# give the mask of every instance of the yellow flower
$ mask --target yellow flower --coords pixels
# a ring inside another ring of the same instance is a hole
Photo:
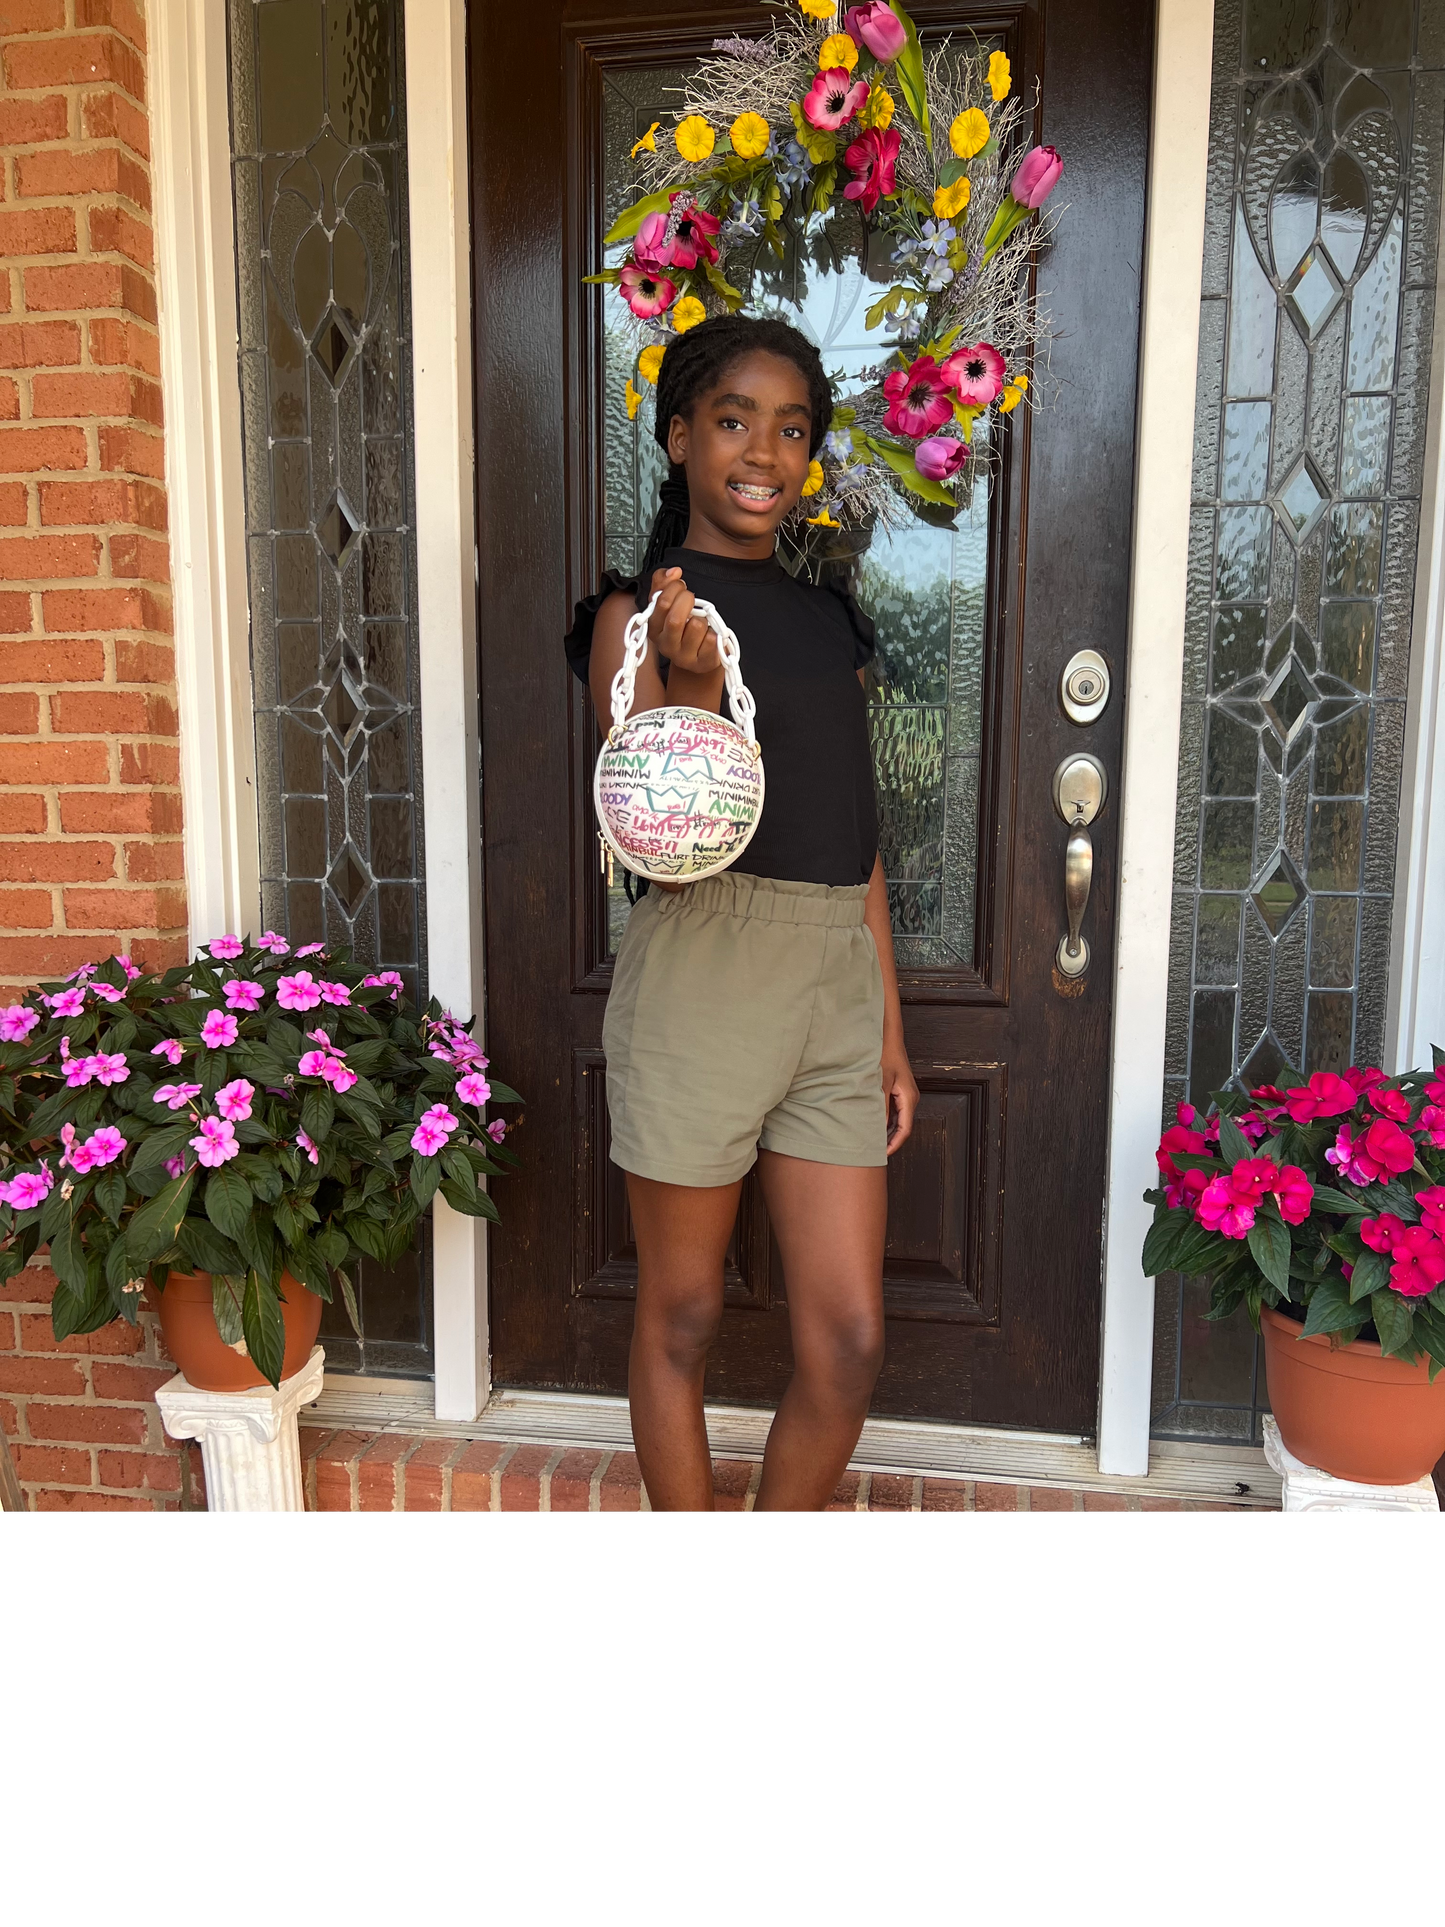
[[[630,149],[630,158],[635,158],[640,151],[656,152],[655,135],[661,123],[654,121],[647,131]]]
[[[836,12],[836,0],[799,0],[800,9],[810,18],[821,20],[831,17]]]
[[[818,515],[807,518],[808,525],[829,528],[839,528],[843,525],[831,516],[825,507]]]
[[[625,397],[629,420],[635,419],[643,396],[634,386],[630,378],[626,382]]]
[[[706,319],[706,311],[701,301],[694,296],[688,295],[677,302],[672,311],[672,319],[674,327],[678,333],[682,333]]]
[[[658,344],[643,348],[639,356],[638,363],[639,374],[650,384],[655,385],[658,379],[660,368],[666,349]]]
[[[1000,412],[1007,413],[1017,406],[1028,386],[1028,375],[1018,374],[1010,377],[1003,390],[999,404]]]
[[[888,127],[893,117],[895,104],[891,96],[879,83],[873,83],[868,98],[858,116],[861,125],[866,128],[873,127],[884,129]]]
[[[938,187],[933,200],[933,212],[938,218],[951,220],[965,209],[969,203],[971,192],[970,182],[967,176],[961,176],[952,185]]]
[[[760,157],[766,150],[771,136],[767,121],[761,116],[752,112],[744,112],[734,121],[730,131],[734,151],[743,158],[750,159]]]
[[[842,68],[851,73],[857,63],[859,56],[857,45],[848,33],[842,32],[828,36],[823,42],[818,53],[819,71]]]
[[[708,158],[715,145],[715,134],[708,122],[700,115],[689,115],[681,121],[676,129],[674,139],[678,152],[684,159],[694,162],[700,162]]]
[[[814,495],[822,488],[824,480],[824,472],[821,464],[817,459],[810,462],[807,478],[801,490],[801,496],[805,498]]]
[[[969,108],[955,118],[949,130],[950,145],[955,156],[961,159],[970,159],[977,155],[989,141],[991,130],[987,116],[978,108]]]
[[[1007,55],[1001,51],[996,51],[991,54],[987,73],[987,77],[993,100],[998,103],[1009,94],[1011,83],[1011,68]]]

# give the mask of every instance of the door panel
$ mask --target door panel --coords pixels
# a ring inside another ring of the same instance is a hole
[[[885,1286],[889,1346],[875,1412],[1078,1430],[1092,1426],[1096,1395],[1114,875],[1152,8],[1143,0],[1056,0],[1049,6],[914,6],[925,41],[964,27],[1008,50],[1019,89],[1041,88],[1035,133],[1064,151],[1066,210],[1039,276],[1054,323],[1048,405],[1007,418],[996,473],[953,533],[920,525],[832,562],[879,624],[879,658],[869,693],[881,826],[912,1061],[924,1095],[914,1139],[892,1160]],[[626,152],[653,119],[670,122],[668,87],[719,33],[758,31],[756,10],[541,0],[520,24],[492,15],[473,49],[474,202],[489,1031],[528,1096],[525,1172],[510,1185],[507,1226],[492,1239],[494,1374],[499,1384],[623,1388],[636,1266],[621,1175],[608,1161],[601,1012],[627,904],[598,872],[589,793],[597,726],[559,648],[570,605],[609,565],[634,567],[661,466],[660,452],[626,417],[607,292],[580,284],[604,259],[599,239],[631,188]],[[783,1271],[752,1179],[729,1259],[724,1327],[708,1375],[710,1398],[773,1401],[791,1371]],[[835,367],[857,367],[883,353],[860,319],[888,265],[844,227],[833,259],[767,269],[770,305],[791,306]],[[1090,972],[1071,982],[1057,975],[1066,833],[1050,801],[1054,765],[1074,749],[1100,757],[1116,793],[1095,824]],[[1117,692],[1101,718],[1083,730],[1065,719],[1056,688],[1065,659],[1086,644],[1110,660]],[[559,50],[560,70],[537,53],[546,38]]]

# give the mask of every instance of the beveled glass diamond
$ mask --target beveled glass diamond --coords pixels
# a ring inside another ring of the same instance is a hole
[[[1328,503],[1328,489],[1318,477],[1308,457],[1304,456],[1296,463],[1279,493],[1279,503],[1287,529],[1296,545],[1302,544],[1314,528]]]
[[[372,880],[348,843],[343,848],[331,870],[328,880],[333,891],[351,918],[355,917]]]
[[[341,385],[355,352],[355,343],[347,323],[337,308],[331,306],[323,319],[321,327],[312,345],[312,351],[334,388]]]
[[[1246,1089],[1257,1089],[1261,1084],[1275,1085],[1284,1068],[1292,1068],[1272,1036],[1267,1031],[1241,1068],[1238,1081]]]
[[[1307,339],[1312,340],[1328,320],[1341,300],[1341,290],[1321,251],[1312,249],[1288,284],[1290,303]]]
[[[1300,875],[1286,852],[1280,849],[1252,888],[1253,902],[1272,934],[1277,935],[1304,899],[1305,889]]]
[[[323,714],[343,744],[348,744],[351,734],[363,713],[343,680],[338,679],[326,696],[321,706]]]
[[[1313,706],[1318,700],[1318,691],[1296,658],[1292,654],[1262,693],[1260,699],[1261,706],[1279,738],[1285,744],[1290,744],[1309,721]]]
[[[316,534],[322,548],[334,565],[339,568],[349,554],[359,532],[359,524],[354,520],[344,499],[339,492],[334,494],[316,525]]]

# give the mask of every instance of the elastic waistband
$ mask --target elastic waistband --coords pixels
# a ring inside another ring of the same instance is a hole
[[[862,927],[868,885],[836,886],[775,880],[744,874],[726,872],[691,883],[675,894],[659,892],[665,902],[696,911],[785,923],[832,927]]]

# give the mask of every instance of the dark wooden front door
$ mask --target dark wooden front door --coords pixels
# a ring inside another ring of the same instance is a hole
[[[966,27],[1006,49],[1026,97],[1040,84],[1037,135],[1064,153],[1063,217],[1038,279],[1053,322],[1048,405],[1013,415],[998,483],[953,535],[929,527],[873,545],[857,582],[880,627],[880,685],[872,691],[875,757],[910,1054],[924,1096],[913,1140],[893,1162],[885,1288],[889,1343],[874,1412],[961,1422],[1091,1431],[1096,1410],[1118,807],[1152,10],[1147,0],[1049,0],[1049,5],[914,6],[924,40]],[[758,32],[762,14],[715,4],[534,0],[525,8],[475,7],[470,16],[488,1034],[497,1065],[527,1096],[522,1173],[505,1184],[505,1226],[491,1237],[493,1368],[498,1385],[623,1391],[636,1274],[622,1176],[608,1161],[602,1021],[613,944],[627,906],[599,875],[588,799],[596,723],[560,649],[571,601],[595,586],[603,561],[634,562],[657,459],[627,422],[607,337],[606,290],[580,286],[630,185],[626,150],[655,117],[671,126],[670,85],[716,34]],[[708,1373],[711,1399],[772,1403],[791,1371],[784,1280],[755,1180],[748,1181],[730,1265],[724,1328]],[[1089,973],[1071,983],[1056,975],[1067,833],[1050,796],[1055,766],[1077,750],[1101,759],[1113,792],[1095,825]],[[845,259],[785,287],[835,366],[857,352],[863,263]],[[1058,696],[1063,663],[1084,646],[1101,651],[1114,670],[1113,700],[1091,726],[1070,723]]]

